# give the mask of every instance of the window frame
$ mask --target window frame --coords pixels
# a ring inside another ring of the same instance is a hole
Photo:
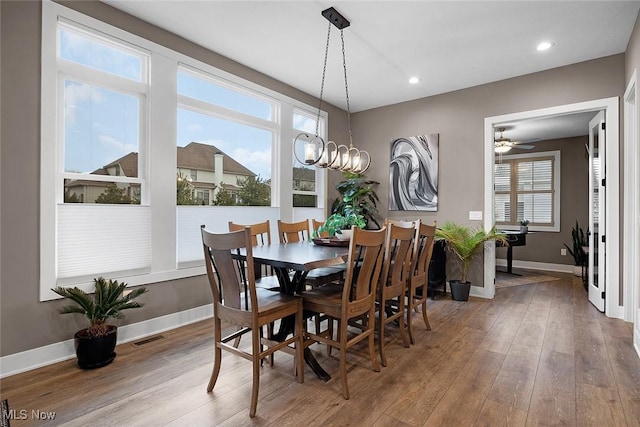
[[[553,189],[549,192],[553,192],[552,203],[552,212],[553,224],[549,225],[530,223],[527,228],[532,231],[560,232],[560,215],[561,169],[561,150],[548,151],[507,155],[502,155],[500,161],[496,156],[496,162],[494,162],[494,176],[496,164],[508,162],[515,164],[521,161],[552,160],[553,164],[552,169],[552,175]],[[517,180],[512,179],[517,173],[512,166],[510,180],[511,188],[508,194],[510,194],[511,206],[515,206],[513,202],[515,200],[517,206],[517,198],[518,194],[526,193],[529,194],[533,191],[519,191],[517,188]],[[509,223],[495,221],[495,209],[494,211],[494,222],[497,227],[504,230],[519,230],[520,226],[516,217]],[[494,200],[496,195],[495,184],[494,185]],[[498,194],[507,194],[507,192],[501,192]]]
[[[177,261],[177,242],[175,193],[177,110],[179,99],[177,92],[177,70],[182,66],[213,76],[236,90],[245,91],[253,96],[263,97],[273,102],[276,108],[272,112],[273,123],[251,116],[250,125],[255,126],[256,120],[262,120],[265,127],[272,131],[276,130],[272,147],[272,171],[279,171],[272,174],[272,206],[259,209],[240,207],[233,211],[224,210],[224,215],[239,215],[249,220],[254,210],[263,215],[269,211],[284,219],[293,219],[295,215],[289,195],[292,184],[291,174],[293,110],[314,111],[313,107],[215,67],[54,2],[46,0],[42,3],[41,125],[40,206],[40,301],[60,298],[49,289],[57,285],[76,286],[86,291],[93,291],[91,278],[83,277],[61,283],[57,278],[57,227],[59,206],[64,200],[64,190],[61,166],[64,162],[62,149],[64,130],[59,126],[61,113],[58,78],[58,22],[102,35],[139,50],[148,51],[150,55],[148,67],[149,83],[147,105],[142,114],[145,130],[139,143],[139,178],[109,176],[108,180],[129,182],[140,180],[143,186],[141,205],[126,206],[130,209],[150,209],[161,213],[151,215],[151,266],[148,271],[108,273],[110,278],[125,281],[133,286],[159,282],[206,274],[203,265],[180,268]],[[84,66],[65,60],[70,75],[80,74],[84,79],[93,73],[76,73]],[[104,81],[124,79],[134,89],[141,84],[121,76],[104,76]],[[233,112],[240,123],[246,118],[240,113]],[[326,128],[328,114],[323,111],[321,115]],[[216,206],[200,207],[194,208],[216,210]],[[154,168],[150,167],[150,158],[154,158]],[[326,181],[326,173],[321,173],[321,180]]]

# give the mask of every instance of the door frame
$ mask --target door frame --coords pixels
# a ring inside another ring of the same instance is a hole
[[[623,263],[625,267],[623,273],[624,293],[624,321],[633,322],[633,341],[636,352],[640,355],[640,309],[639,305],[640,291],[640,267],[636,261],[640,256],[640,146],[639,111],[638,102],[640,102],[637,80],[637,70],[634,69],[623,96],[624,108],[624,210],[623,227],[626,236],[631,238],[625,238],[623,244]]]
[[[607,296],[605,304],[605,312],[608,317],[622,318],[624,310],[620,303],[619,242],[619,228],[620,193],[619,174],[611,171],[619,171],[619,97],[607,98],[539,109],[484,118],[484,141],[485,149],[484,172],[485,189],[484,202],[484,229],[490,229],[494,224],[494,165],[495,161],[494,148],[494,127],[501,123],[522,120],[546,118],[554,116],[583,112],[604,110],[606,122],[606,169],[609,173],[607,177],[606,208],[606,218],[605,235],[614,237],[607,238],[605,245],[607,257],[605,269],[605,281],[607,288]],[[493,298],[495,294],[495,245],[490,244],[485,246],[484,267],[484,288],[478,290],[484,293],[484,298]]]

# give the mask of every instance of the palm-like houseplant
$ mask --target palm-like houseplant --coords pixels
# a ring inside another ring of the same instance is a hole
[[[481,228],[473,228],[451,222],[447,222],[436,230],[436,240],[444,240],[448,251],[452,253],[459,263],[461,272],[461,279],[458,281],[454,280],[450,281],[452,293],[452,298],[456,300],[467,300],[471,284],[467,280],[467,275],[472,262],[477,255],[482,251],[485,242],[492,241],[506,245],[508,242],[505,234],[497,231],[494,227],[488,231]]]
[[[107,323],[108,319],[113,318],[119,319],[124,317],[121,311],[140,307],[144,305],[133,300],[147,291],[146,288],[137,288],[124,295],[124,291],[127,286],[124,282],[120,283],[116,280],[107,279],[100,277],[94,280],[95,291],[91,295],[76,287],[72,288],[56,287],[51,290],[75,303],[62,307],[59,311],[62,315],[71,313],[82,314],[89,320],[89,327],[78,331],[75,335],[76,354],[78,358],[78,365],[83,368],[95,368],[111,363],[115,357],[114,351],[117,338],[117,327]]]
[[[575,226],[572,230],[572,248],[565,244],[564,245],[567,249],[569,253],[574,259],[574,275],[579,276],[582,274],[582,267],[586,265],[588,259],[583,247],[588,247],[589,244],[585,233],[579,225],[577,219]]]

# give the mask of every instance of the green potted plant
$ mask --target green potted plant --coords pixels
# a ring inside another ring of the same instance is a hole
[[[531,222],[528,220],[524,219],[520,221],[519,220],[520,228],[520,233],[528,233],[528,224]]]
[[[350,238],[351,228],[354,226],[361,229],[366,227],[366,221],[363,216],[353,213],[346,215],[339,213],[334,213],[328,217],[326,221],[319,228],[313,232],[313,238],[316,238],[323,233],[327,233],[329,239],[334,237],[340,240],[349,240]]]
[[[146,292],[146,288],[137,288],[124,295],[124,291],[127,286],[124,282],[120,283],[116,280],[106,279],[100,277],[94,280],[95,291],[91,295],[76,287],[68,288],[58,286],[51,290],[74,303],[59,309],[60,314],[76,313],[85,315],[89,322],[89,326],[79,331],[74,335],[76,352],[78,364],[82,369],[90,369],[104,366],[112,362],[116,358],[115,348],[117,340],[117,326],[106,323],[109,318],[115,318],[119,319],[123,317],[122,310],[138,308],[144,305],[132,300]]]
[[[587,259],[587,254],[584,252],[583,247],[588,247],[588,241],[585,233],[579,225],[578,221],[576,220],[575,226],[572,230],[572,248],[565,244],[564,245],[574,260],[574,267],[573,271],[575,276],[581,276],[583,266],[586,265]]]
[[[506,235],[497,231],[494,226],[489,232],[481,228],[472,229],[471,227],[457,224],[453,222],[446,222],[444,225],[436,229],[436,240],[441,240],[445,241],[447,250],[454,255],[454,259],[458,260],[460,266],[461,274],[460,280],[450,280],[450,286],[452,294],[452,299],[460,301],[468,301],[471,283],[467,281],[467,275],[473,259],[481,252],[484,247],[484,243],[492,240],[507,245]]]
[[[356,174],[344,171],[343,176],[346,178],[335,185],[341,196],[335,199],[332,206],[332,213],[338,213],[347,216],[353,214],[362,216],[365,221],[365,227],[374,228],[372,227],[380,228],[378,217],[377,203],[379,199],[375,189],[379,182],[367,179],[365,175],[361,174]]]

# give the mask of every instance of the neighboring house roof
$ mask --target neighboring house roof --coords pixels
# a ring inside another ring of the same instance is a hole
[[[215,171],[215,153],[223,154],[223,173],[233,175],[256,176],[256,174],[214,146],[195,142],[191,142],[186,147],[177,147],[177,168],[210,171]],[[138,152],[131,152],[92,172],[90,174],[109,175],[107,169],[119,165],[121,170],[122,176],[133,177],[138,177]]]
[[[105,170],[111,167],[118,165],[120,166],[122,176],[131,177],[138,177],[138,153],[134,152],[131,152],[126,155],[106,165],[101,169]],[[97,172],[92,172],[95,174]]]
[[[239,163],[231,157],[214,146],[195,142],[191,142],[186,147],[177,147],[177,165],[179,168],[211,171],[215,171],[215,154],[219,153],[223,155],[223,173],[234,175],[257,176],[253,172]]]

